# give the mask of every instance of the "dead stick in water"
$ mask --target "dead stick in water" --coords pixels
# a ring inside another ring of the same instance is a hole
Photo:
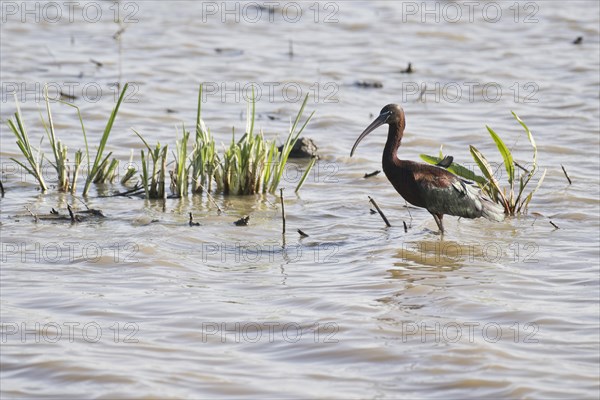
[[[285,234],[286,230],[286,225],[285,210],[283,192],[283,188],[280,188],[280,198],[282,210],[282,219],[283,223],[282,234]]]
[[[367,179],[368,178],[378,175],[381,171],[380,170],[376,170],[376,171],[369,173],[365,173],[363,178]]]
[[[71,220],[72,223],[76,222],[75,216],[72,210],[71,205],[67,204],[67,207]]]
[[[299,229],[296,231],[300,234],[301,238],[309,237],[310,236],[301,230]]]
[[[570,185],[572,184],[572,182],[564,166],[561,163],[561,166],[562,170]]]
[[[385,223],[387,227],[391,227],[391,225],[386,217],[375,201],[374,199],[369,196],[368,197],[370,201],[376,209],[382,218]]]
[[[194,222],[194,220],[192,212],[189,212],[189,226],[200,226],[201,224],[197,222]]]
[[[5,191],[1,180],[0,182],[0,187],[1,197],[4,197],[5,193]]]
[[[196,181],[197,183],[207,195],[208,199],[216,206],[219,216],[222,212],[222,209],[220,208],[218,204],[209,192],[205,188],[202,184]]]
[[[27,207],[29,206],[25,206],[25,209],[33,216],[34,220],[34,222],[38,223],[38,218],[37,214],[35,214]]]

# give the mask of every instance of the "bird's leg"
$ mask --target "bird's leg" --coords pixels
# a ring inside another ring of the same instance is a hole
[[[437,215],[432,213],[432,217],[433,216],[435,221],[439,228],[442,235],[444,232],[443,224],[442,222],[443,214],[437,214]]]

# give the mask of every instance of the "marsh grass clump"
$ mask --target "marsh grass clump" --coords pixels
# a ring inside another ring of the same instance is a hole
[[[274,193],[281,180],[291,151],[296,141],[312,117],[314,112],[300,125],[302,117],[308,98],[306,97],[292,125],[280,152],[275,140],[265,139],[263,132],[255,132],[255,97],[248,103],[245,133],[236,141],[235,130],[228,145],[223,145],[223,151],[220,155],[216,150],[215,140],[211,132],[205,125],[202,119],[202,86],[200,86],[197,106],[195,138],[190,152],[188,154],[188,144],[191,133],[183,127],[181,139],[177,140],[174,155],[173,169],[168,171],[171,181],[171,192],[176,197],[185,197],[190,191],[194,194],[210,193],[214,188],[216,192],[228,195],[247,195],[261,193]],[[166,148],[160,149],[159,144],[153,151],[140,133],[133,131],[142,139],[152,160],[146,160],[146,155],[143,151],[142,168],[142,183],[146,189],[146,197],[153,198],[160,197],[160,190],[153,191],[153,178],[161,181],[160,176],[164,176],[166,167],[166,155],[161,152]],[[153,167],[150,174],[150,163]]]
[[[165,176],[169,174],[172,197],[185,197],[190,191],[194,194],[216,192],[231,195],[245,195],[275,192],[283,176],[290,153],[299,137],[313,116],[314,112],[301,124],[302,117],[308,98],[307,94],[290,128],[284,143],[279,149],[275,139],[266,139],[262,131],[255,131],[256,103],[253,90],[252,100],[248,102],[245,133],[237,140],[234,130],[229,145],[223,145],[222,153],[217,152],[214,136],[201,119],[202,101],[202,85],[200,85],[196,117],[195,136],[190,149],[191,134],[183,125],[181,138],[176,140],[172,163],[167,164],[168,147],[158,143],[152,148],[141,134],[134,130],[145,146],[141,151],[141,167],[140,176],[146,199],[165,198]],[[112,152],[106,152],[107,143],[120,107],[129,84],[125,84],[107,122],[97,147],[95,155],[91,155],[86,131],[80,109],[75,105],[59,100],[63,104],[74,107],[77,111],[85,144],[85,152],[81,149],[74,152],[74,163],[70,166],[68,156],[68,147],[57,137],[47,92],[45,97],[47,120],[41,117],[42,123],[49,141],[53,156],[51,163],[57,172],[58,190],[75,192],[84,157],[87,161],[87,172],[82,196],[88,195],[92,183],[112,183],[118,179],[119,159],[111,158]],[[35,177],[43,191],[49,189],[41,172],[44,159],[41,143],[37,150],[31,146],[18,103],[14,119],[7,122],[17,139],[17,144],[28,162],[14,161]],[[137,172],[131,161],[120,183],[126,184]],[[313,159],[296,189],[298,192],[316,160]]]
[[[93,183],[99,184],[106,183],[113,183],[116,179],[118,177],[119,161],[118,159],[114,158],[108,163],[108,156],[113,153],[109,153],[109,155],[104,159],[99,168],[93,181]]]
[[[165,196],[165,173],[167,165],[168,146],[161,147],[159,141],[153,149],[139,133],[134,130],[134,131],[143,142],[147,149],[147,154],[141,149],[141,165],[142,169],[141,174],[141,182],[147,199],[163,199]]]
[[[46,191],[48,187],[43,177],[42,170],[43,160],[44,156],[41,150],[41,140],[40,142],[40,146],[35,153],[30,143],[28,134],[22,119],[20,108],[16,93],[15,95],[16,111],[14,115],[16,123],[11,119],[8,120],[8,124],[17,139],[17,145],[26,159],[29,165],[28,166],[12,157],[11,160],[15,162],[35,178],[38,182],[42,191]]]
[[[218,157],[215,148],[215,141],[210,131],[204,124],[201,118],[202,106],[202,85],[199,86],[196,120],[195,140],[190,158],[190,162],[192,171],[191,179],[192,183],[192,192],[199,194],[205,191],[210,192],[212,188],[213,177],[218,163]]]
[[[174,155],[175,165],[174,170],[170,171],[171,179],[171,193],[177,197],[183,197],[187,195],[188,191],[188,182],[189,184],[188,174],[190,167],[188,164],[187,155],[188,142],[190,134],[183,125],[183,132],[182,139],[176,141],[176,151]]]
[[[75,108],[77,111],[85,143],[85,156],[88,161],[88,171],[82,195],[87,196],[91,183],[99,183],[112,182],[117,178],[119,161],[115,159],[109,162],[112,152],[103,157],[104,150],[120,105],[123,100],[128,85],[126,83],[116,105],[111,114],[99,144],[93,164],[91,162],[86,132],[80,110],[76,105],[59,100],[59,102]],[[56,134],[46,87],[44,93],[47,117],[47,121],[41,116],[41,122],[49,140],[50,147],[54,156],[54,162],[50,161],[57,173],[58,190],[75,193],[80,169],[84,155],[82,150],[77,150],[74,155],[74,166],[69,166],[68,147],[58,139]],[[42,191],[46,191],[48,187],[42,175],[42,167],[44,156],[41,146],[42,140],[36,154],[31,146],[27,132],[24,125],[18,101],[15,94],[16,109],[15,118],[16,123],[9,119],[8,124],[17,139],[17,144],[29,165],[23,163],[13,158],[11,159],[36,178]]]
[[[121,179],[120,182],[122,185],[126,185],[135,175],[137,173],[137,169],[134,167],[133,160],[133,150],[131,150],[130,160],[125,173]]]
[[[461,165],[453,162],[447,169],[460,177],[476,182],[483,192],[497,203],[503,206],[506,214],[513,215],[526,212],[531,199],[542,183],[547,170],[544,170],[534,189],[527,193],[526,188],[538,171],[536,143],[530,130],[517,114],[512,112],[514,117],[524,129],[533,149],[533,156],[530,169],[523,168],[515,161],[511,151],[500,137],[490,126],[486,125],[488,131],[496,145],[503,160],[502,164],[506,170],[508,186],[502,187],[495,175],[495,171],[484,155],[474,146],[470,145],[470,153],[478,166],[483,176],[478,175]],[[421,158],[431,164],[438,164],[444,157],[440,150],[439,157],[421,154]],[[517,170],[522,170],[521,174],[517,174]]]
[[[58,183],[58,189],[61,191],[69,191],[68,158],[68,148],[59,140],[56,137],[51,111],[50,105],[47,93],[47,88],[46,86],[44,94],[47,114],[48,122],[46,125],[43,116],[40,115],[40,118],[49,140],[50,146],[54,155],[54,163],[51,162],[57,173]]]
[[[205,190],[209,192],[212,190],[213,177],[218,163],[217,154],[215,150],[215,142],[210,132],[204,125],[198,117],[196,128],[196,135],[195,140],[190,158],[192,172],[191,176],[192,186],[192,192],[200,194]]]
[[[275,140],[266,140],[262,131],[256,133],[254,128],[256,112],[255,107],[255,98],[253,93],[252,100],[248,104],[247,109],[246,130],[240,139],[236,141],[234,132],[229,146],[225,147],[222,156],[215,155],[216,162],[213,167],[213,173],[217,191],[224,194],[243,195],[262,193],[274,193],[282,178],[291,151],[296,141],[315,113],[313,111],[300,127],[300,123],[308,98],[307,94],[291,126],[281,151],[277,147]],[[203,129],[199,120],[198,130],[201,134],[210,136],[210,131]],[[207,138],[201,137],[202,141],[209,142],[213,141],[212,137]]]

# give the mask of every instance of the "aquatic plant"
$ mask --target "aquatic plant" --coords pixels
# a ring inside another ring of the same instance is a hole
[[[87,137],[84,129],[83,131],[86,149],[86,156],[88,160],[88,172],[82,195],[86,197],[92,182],[102,182],[109,178],[113,178],[112,171],[114,171],[114,160],[108,165],[108,160],[112,154],[110,151],[107,156],[103,158],[103,153],[114,123],[115,119],[128,87],[128,83],[126,83],[110,116],[100,141],[93,164],[92,165],[88,146]],[[99,173],[101,177],[97,177]]]
[[[186,196],[188,192],[188,172],[190,168],[187,162],[187,151],[188,141],[190,133],[185,130],[185,126],[183,126],[183,135],[182,139],[176,141],[176,151],[174,155],[175,161],[175,166],[174,171],[170,171],[171,179],[171,190],[172,194],[178,197]]]
[[[211,192],[214,188],[219,193],[238,195],[275,192],[282,178],[291,151],[298,138],[314,115],[314,111],[301,125],[300,123],[309,96],[306,96],[290,128],[281,150],[277,147],[275,139],[265,139],[263,132],[255,133],[256,105],[254,94],[248,104],[245,134],[237,141],[234,130],[230,144],[224,147],[221,155],[217,152],[214,138],[201,119],[202,100],[202,85],[200,85],[196,119],[195,138],[190,153],[188,147],[190,132],[183,126],[181,139],[176,140],[173,167],[169,172],[171,180],[171,193],[177,197],[188,196],[191,187],[191,193]],[[68,148],[56,136],[49,100],[46,93],[47,122],[42,116],[42,123],[46,131],[54,158],[53,166],[57,173],[59,190],[75,192],[79,173],[85,156],[87,160],[87,174],[82,195],[87,196],[92,183],[112,183],[118,178],[119,160],[111,158],[112,152],[105,153],[106,146],[120,106],[129,85],[125,84],[107,122],[96,151],[95,156],[91,156],[85,127],[80,110],[76,105],[61,101],[77,110],[85,145],[85,154],[81,149],[75,153],[73,169],[68,165]],[[139,132],[133,130],[147,148],[141,151],[142,161],[140,175],[146,198],[165,198],[165,176],[167,172],[167,146],[162,146],[158,142],[153,149]],[[48,189],[41,172],[44,155],[40,147],[35,154],[28,137],[17,101],[16,123],[9,119],[8,124],[17,138],[17,143],[29,165],[12,159],[35,177],[44,192]],[[122,185],[130,180],[137,172],[131,162],[121,181]],[[313,159],[295,190],[300,189],[317,159]]]
[[[47,92],[47,87],[45,87],[44,93],[48,122],[48,124],[45,123],[43,116],[40,115],[41,122],[47,134],[52,151],[54,155],[54,163],[51,162],[57,173],[58,181],[58,189],[62,191],[69,191],[68,158],[68,149],[61,141],[56,138],[53,120],[52,117],[50,105]]]
[[[133,150],[131,150],[131,153],[129,163],[126,171],[124,175],[121,179],[120,183],[124,185],[128,183],[129,180],[134,177],[137,171],[138,170],[134,167],[133,160]]]
[[[147,199],[163,199],[165,196],[165,177],[166,165],[168,146],[161,147],[160,143],[158,141],[154,149],[150,147],[146,140],[135,129],[134,132],[143,142],[147,149],[147,154],[151,158],[147,159],[145,151],[141,149],[141,164],[142,168],[141,177],[142,185]],[[151,172],[150,171],[150,166],[152,167]]]
[[[514,117],[524,129],[533,149],[533,156],[530,169],[526,169],[515,161],[511,151],[500,137],[490,126],[486,125],[488,131],[496,145],[503,160],[502,164],[506,170],[508,186],[503,188],[495,175],[495,171],[484,155],[475,146],[470,145],[470,152],[483,176],[478,175],[461,165],[453,162],[447,169],[457,175],[469,180],[476,182],[483,192],[497,203],[503,206],[506,214],[513,215],[526,212],[531,199],[542,183],[546,173],[545,169],[537,183],[536,187],[526,195],[526,188],[538,171],[537,156],[537,145],[529,128],[519,117],[516,113],[512,112]],[[438,164],[444,157],[440,149],[439,157],[422,154],[420,158],[431,164]],[[519,176],[516,171],[519,169],[523,171]]]
[[[319,157],[313,156],[300,180],[297,185],[295,189],[295,193],[297,193],[300,189],[304,183],[318,158]]]
[[[202,86],[200,84],[198,96],[196,120],[196,131],[195,140],[190,158],[190,163],[192,171],[191,179],[192,183],[192,193],[201,193],[205,190],[210,192],[212,188],[212,183],[215,170],[217,163],[217,154],[215,150],[215,142],[210,132],[206,127],[201,119],[202,105]]]
[[[291,151],[302,132],[315,113],[313,111],[300,128],[298,127],[308,100],[308,95],[304,100],[288,133],[285,143],[280,152],[274,140],[266,140],[262,131],[254,133],[254,125],[256,114],[255,99],[253,91],[252,99],[248,104],[246,115],[246,131],[238,141],[235,140],[235,134],[233,134],[229,146],[225,148],[222,156],[217,156],[217,164],[214,172],[214,176],[217,186],[217,191],[227,194],[239,194],[274,193],[279,185]]]
[[[76,187],[78,176],[82,161],[83,161],[83,154],[82,150],[78,150],[75,154],[75,159],[72,176],[71,181],[71,188],[70,190],[73,195],[76,191]]]
[[[41,149],[41,140],[40,142],[40,146],[37,150],[37,154],[35,154],[29,140],[28,134],[22,119],[22,117],[16,93],[15,96],[16,111],[14,115],[15,116],[16,126],[12,119],[9,119],[7,123],[17,138],[17,144],[19,148],[29,164],[28,166],[14,158],[11,159],[34,177],[38,182],[42,191],[46,191],[48,187],[44,180],[42,172],[43,156]]]
[[[262,131],[257,133],[254,129],[256,113],[254,92],[247,107],[246,130],[238,141],[233,130],[231,142],[227,146],[223,145],[223,151],[220,155],[216,150],[215,140],[211,132],[205,125],[202,119],[202,85],[200,85],[197,105],[195,138],[192,149],[188,155],[188,145],[190,133],[183,126],[181,139],[176,141],[176,150],[174,154],[174,167],[169,173],[171,180],[171,193],[179,198],[188,195],[190,182],[192,194],[212,191],[214,182],[216,191],[223,194],[242,195],[261,193],[274,193],[278,186],[294,144],[314,114],[311,114],[299,129],[300,123],[308,98],[306,97],[290,129],[282,150],[280,152],[274,140],[266,140]],[[153,191],[153,179],[165,175],[166,163],[158,161],[166,157],[158,145],[153,151],[139,132],[134,131],[144,142],[152,159],[152,173],[149,173],[151,160],[146,160],[146,153],[142,152],[142,183],[146,190],[146,198],[155,198],[161,195],[159,190]]]
[[[93,181],[93,183],[113,183],[116,179],[118,175],[119,160],[113,158],[109,164],[108,159],[111,153],[104,159],[99,168]]]

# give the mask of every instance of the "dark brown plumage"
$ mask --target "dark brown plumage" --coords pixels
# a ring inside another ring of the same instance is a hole
[[[500,221],[504,220],[504,209],[485,197],[479,189],[443,168],[437,166],[404,160],[400,160],[397,155],[397,151],[400,146],[405,127],[405,115],[403,110],[398,104],[388,104],[381,110],[380,114],[363,132],[356,141],[350,154],[352,156],[360,141],[378,127],[384,124],[389,124],[388,137],[384,150],[382,160],[383,169],[388,179],[395,189],[406,201],[415,206],[427,209],[433,216],[441,232],[444,232],[442,220],[445,214],[468,218],[475,218],[484,217],[491,220]]]

